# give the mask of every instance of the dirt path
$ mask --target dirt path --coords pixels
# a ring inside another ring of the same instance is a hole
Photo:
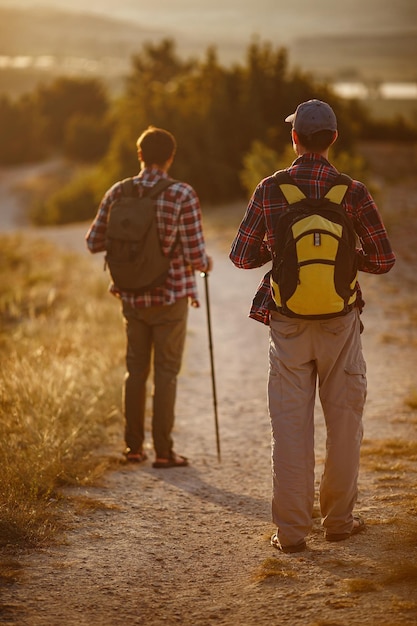
[[[213,232],[208,239],[216,264],[210,283],[222,460],[217,461],[205,312],[205,308],[191,311],[185,362],[179,384],[175,438],[177,450],[191,458],[191,468],[156,471],[149,461],[138,467],[124,466],[107,476],[101,486],[76,491],[102,504],[101,508],[74,515],[73,526],[61,544],[21,558],[25,576],[3,595],[0,623],[26,626],[121,626],[126,624],[204,626],[262,626],[266,625],[313,626],[392,626],[417,624],[416,570],[412,566],[417,556],[417,534],[406,534],[416,517],[417,477],[416,457],[391,458],[388,440],[416,441],[417,414],[406,407],[405,399],[416,386],[416,338],[407,322],[407,311],[394,313],[390,301],[402,302],[408,287],[399,281],[410,265],[402,259],[388,277],[364,276],[361,281],[366,297],[364,348],[369,371],[369,391],[365,419],[364,460],[360,480],[360,494],[357,509],[368,521],[367,532],[341,544],[325,543],[318,518],[308,542],[310,550],[299,555],[280,555],[268,543],[274,529],[270,519],[270,429],[266,412],[267,328],[246,318],[250,301],[261,273],[236,270],[227,259],[226,251]],[[324,431],[319,407],[317,411],[317,481],[321,472],[324,447]],[[79,244],[85,225],[65,229],[64,245]],[[404,571],[408,576],[399,581],[386,576]],[[374,451],[377,445],[383,448],[383,455]]]

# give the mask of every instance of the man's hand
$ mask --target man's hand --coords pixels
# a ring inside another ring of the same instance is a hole
[[[213,267],[213,261],[212,257],[208,256],[208,262],[206,268],[201,272],[206,274],[211,272]]]

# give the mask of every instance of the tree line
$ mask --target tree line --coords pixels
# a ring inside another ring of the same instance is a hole
[[[0,149],[0,165],[9,165],[42,160],[53,154],[60,154],[72,161],[91,164],[90,170],[52,195],[34,214],[35,221],[46,223],[91,219],[104,191],[115,181],[137,173],[138,167],[135,143],[138,136],[149,125],[164,127],[177,136],[178,150],[171,175],[193,184],[203,202],[217,204],[241,197],[247,192],[245,170],[266,155],[268,164],[284,155],[289,143],[289,126],[283,120],[300,102],[313,98],[325,99],[335,110],[339,124],[339,139],[334,148],[336,154],[353,154],[357,139],[376,139],[417,140],[417,130],[401,118],[388,122],[374,122],[359,102],[338,98],[328,85],[316,81],[313,76],[290,68],[286,50],[255,40],[248,46],[243,64],[226,67],[219,62],[215,48],[209,48],[202,60],[184,59],[177,54],[175,41],[166,39],[156,43],[148,43],[134,56],[123,94],[115,100],[110,98],[103,81],[96,79],[78,79],[60,78],[15,102],[4,96],[0,99],[0,125],[3,134]]]

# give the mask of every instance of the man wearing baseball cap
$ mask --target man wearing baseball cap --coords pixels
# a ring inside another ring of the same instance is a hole
[[[303,319],[286,315],[283,309],[278,310],[272,296],[269,270],[258,288],[250,312],[250,317],[270,327],[268,401],[272,432],[272,465],[273,483],[272,516],[277,529],[271,538],[271,545],[286,553],[297,553],[307,549],[306,538],[311,530],[315,487],[314,459],[314,408],[317,383],[327,429],[326,456],[320,486],[320,507],[325,539],[331,542],[345,540],[365,529],[364,521],[352,514],[356,501],[363,412],[366,394],[366,368],[360,339],[361,325],[359,315],[364,305],[360,288],[356,285],[356,300],[345,314],[323,319]],[[333,109],[325,102],[315,99],[301,103],[285,121],[292,124],[291,137],[297,159],[285,170],[307,198],[323,198],[338,178],[339,173],[329,160],[329,149],[338,137],[337,120]],[[279,217],[289,206],[273,174],[262,180],[254,191],[231,248],[230,258],[237,267],[247,269],[259,267],[271,261],[271,252],[275,245],[275,227]],[[357,238],[357,260],[358,270],[381,275],[391,270],[395,260],[387,234],[374,200],[363,183],[353,179],[343,199],[342,206],[353,223]]]
[[[294,113],[285,119],[286,122],[290,122],[297,133],[308,136],[321,131],[326,130],[337,132],[337,120],[333,110],[327,103],[315,99],[303,103],[299,105]]]

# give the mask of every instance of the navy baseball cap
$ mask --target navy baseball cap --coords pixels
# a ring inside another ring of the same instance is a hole
[[[303,135],[310,135],[319,131],[326,130],[337,131],[337,120],[333,109],[326,103],[316,99],[312,99],[299,105],[294,113],[288,116],[285,121],[291,123],[295,131]]]

